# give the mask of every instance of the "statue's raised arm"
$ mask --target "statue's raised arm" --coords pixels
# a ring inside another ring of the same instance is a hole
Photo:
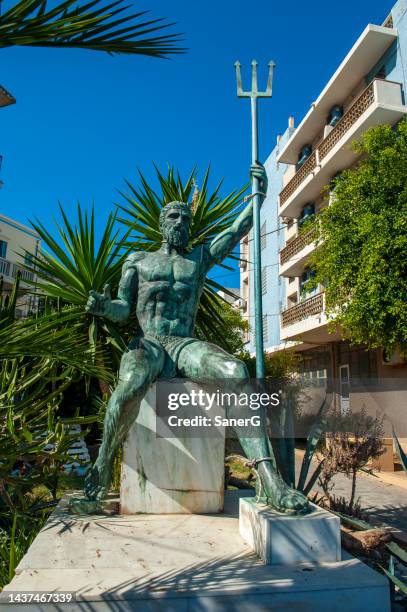
[[[219,263],[230,254],[239,242],[250,230],[253,224],[253,206],[251,198],[245,209],[238,216],[230,227],[217,235],[209,246],[209,251],[212,265]],[[256,177],[259,181],[261,202],[265,198],[267,190],[267,176],[263,165],[259,163],[251,165],[250,172],[251,181]]]

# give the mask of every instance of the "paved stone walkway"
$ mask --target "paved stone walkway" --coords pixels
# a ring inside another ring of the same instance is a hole
[[[356,487],[356,498],[360,497],[360,503],[373,524],[385,523],[401,530],[407,532],[407,489],[402,488],[392,484],[385,483],[373,476],[367,475],[358,475]],[[333,493],[337,496],[343,496],[347,499],[350,499],[351,485],[351,480],[342,474],[338,474],[333,478],[334,484]],[[296,468],[298,474],[301,464],[301,457],[296,457]]]

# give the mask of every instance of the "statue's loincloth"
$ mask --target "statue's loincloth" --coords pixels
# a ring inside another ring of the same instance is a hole
[[[165,357],[165,361],[163,369],[160,375],[160,378],[172,378],[177,375],[178,367],[178,360],[180,353],[184,347],[194,342],[199,342],[198,338],[162,335],[149,332],[142,338],[164,349]]]

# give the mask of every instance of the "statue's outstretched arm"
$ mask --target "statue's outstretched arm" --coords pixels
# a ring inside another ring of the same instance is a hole
[[[91,314],[103,317],[114,322],[123,322],[129,318],[131,312],[131,308],[136,299],[135,293],[137,284],[136,279],[137,272],[134,259],[130,257],[125,262],[122,269],[122,274],[118,291],[118,299],[112,300],[111,298],[109,285],[105,285],[103,293],[101,294],[94,291],[90,291],[86,309]]]
[[[238,216],[230,227],[216,236],[210,245],[209,249],[211,260],[211,264],[220,263],[226,256],[230,254],[239,242],[250,230],[253,224],[253,207],[251,198],[245,209]],[[259,179],[261,196],[263,202],[267,189],[267,176],[264,167],[258,163],[251,166],[250,171],[251,181],[255,177]]]

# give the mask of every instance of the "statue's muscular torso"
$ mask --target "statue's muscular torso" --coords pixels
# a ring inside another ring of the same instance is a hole
[[[134,253],[128,259],[126,265],[128,271],[131,275],[131,297],[132,307],[136,312],[140,326],[144,334],[153,333],[159,335],[189,337],[193,335],[196,314],[208,267],[208,253],[205,247],[199,246],[190,253],[182,254],[169,254],[160,250],[150,253]]]

